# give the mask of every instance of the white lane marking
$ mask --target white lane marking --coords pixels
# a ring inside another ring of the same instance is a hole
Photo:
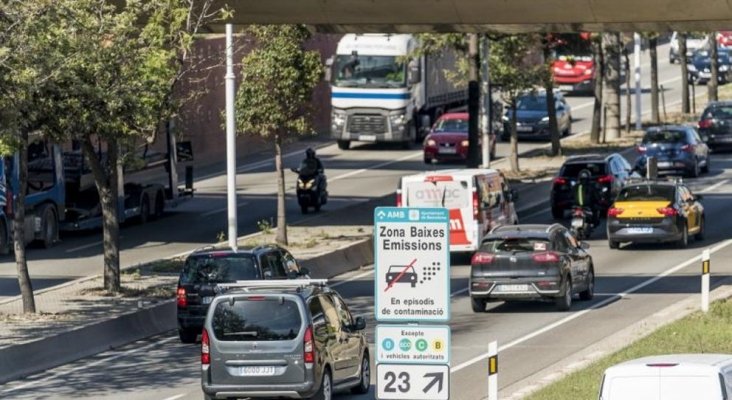
[[[162,400],[176,400],[181,398],[185,396],[186,396],[187,393],[183,393],[181,394],[175,395]]]
[[[374,170],[379,168],[407,160],[421,156],[423,154],[421,151],[416,153],[405,156],[395,160],[392,160],[380,163],[370,167],[357,170],[353,171],[328,179],[329,182],[347,178],[352,176],[357,175],[370,170]]]
[[[698,191],[698,193],[701,193],[710,192],[722,186],[730,181],[730,179],[725,179],[715,184],[704,189],[705,190]]]
[[[55,374],[46,376],[40,379],[33,380],[29,381],[24,384],[3,390],[2,393],[8,393],[20,390],[30,386],[34,386],[40,383],[59,378],[81,370],[90,368],[121,357],[130,355],[139,352],[144,351],[155,346],[159,346],[179,338],[177,336],[173,336],[142,347],[133,349],[110,356],[111,357],[104,358],[88,364],[81,365],[66,371],[62,371]]]
[[[213,210],[200,214],[200,218],[204,218],[219,213],[228,211],[228,207],[224,207],[219,209]],[[249,204],[249,202],[240,202],[237,204],[237,208],[244,206]]]
[[[533,332],[524,336],[514,340],[503,346],[499,347],[499,353],[507,350],[538,336],[585,315],[594,310],[598,309],[638,291],[643,288],[700,260],[702,255],[697,255],[669,269],[654,277],[640,283],[623,292],[595,304],[586,309],[582,310]],[[489,353],[486,352],[460,364],[451,369],[451,374],[456,373],[476,363],[484,360],[489,357]],[[732,238],[711,249],[709,253],[713,253],[732,245]]]

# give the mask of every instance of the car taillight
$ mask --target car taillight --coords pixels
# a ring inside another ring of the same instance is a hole
[[[177,306],[183,308],[187,307],[187,298],[186,289],[182,287],[178,287],[177,290],[176,296],[176,300]]]
[[[533,257],[534,262],[540,262],[538,263],[547,262],[559,262],[560,259],[558,254],[554,252],[540,252],[542,253],[537,253],[533,254],[532,259]]]
[[[567,181],[565,178],[561,177],[555,177],[553,183],[556,185],[564,185],[568,182]]]
[[[472,193],[472,198],[473,214],[473,218],[477,220],[479,215],[479,200],[477,191],[474,189]]]
[[[205,327],[202,332],[201,339],[201,365],[210,365],[210,342],[209,335]]]
[[[573,215],[579,217],[583,217],[584,215],[584,211],[582,208],[578,207],[573,210]]]
[[[637,146],[636,147],[636,151],[641,154],[642,154],[646,153],[647,149],[645,146],[639,146],[641,145]]]
[[[304,356],[304,362],[307,364],[313,364],[315,361],[315,353],[313,335],[312,327],[308,326],[305,331],[303,340]]]
[[[599,183],[612,183],[614,179],[615,178],[611,175],[603,175],[605,176],[598,177],[596,181]]]
[[[471,265],[482,264],[486,264],[490,263],[494,260],[495,256],[492,254],[488,253],[477,252],[472,256],[471,261]]]
[[[683,151],[689,153],[694,153],[695,149],[695,146],[692,144],[687,144],[681,147],[682,152]]]
[[[699,121],[698,126],[700,128],[711,128],[713,125],[713,119],[705,119]]]
[[[625,209],[612,207],[609,209],[608,210],[607,215],[610,217],[615,217],[623,213]]]
[[[658,208],[657,211],[658,213],[668,217],[678,215],[678,211],[675,208],[671,207],[664,207],[662,208]]]
[[[396,205],[397,207],[401,207],[402,205],[402,194],[399,192],[397,192],[396,195]]]

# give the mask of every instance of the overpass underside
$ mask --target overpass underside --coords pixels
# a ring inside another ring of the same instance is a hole
[[[229,0],[219,2],[227,5],[234,11],[233,23],[237,25],[264,24],[303,23],[314,26],[317,31],[334,33],[353,32],[502,32],[508,33],[542,31],[553,32],[588,31],[697,31],[732,30],[732,0]]]

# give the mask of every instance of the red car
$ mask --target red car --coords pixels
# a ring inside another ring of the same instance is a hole
[[[462,161],[466,160],[468,153],[468,113],[444,113],[435,123],[432,129],[423,142],[424,162],[428,164],[433,162],[448,161]],[[490,141],[490,158],[494,160],[496,145],[495,134],[491,132]]]
[[[732,31],[719,31],[717,34],[717,41],[719,46],[724,48],[728,48],[732,47]]]

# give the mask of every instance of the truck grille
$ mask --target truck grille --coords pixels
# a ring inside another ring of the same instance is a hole
[[[387,133],[387,128],[386,117],[379,115],[354,115],[349,118],[348,131],[352,133]]]

